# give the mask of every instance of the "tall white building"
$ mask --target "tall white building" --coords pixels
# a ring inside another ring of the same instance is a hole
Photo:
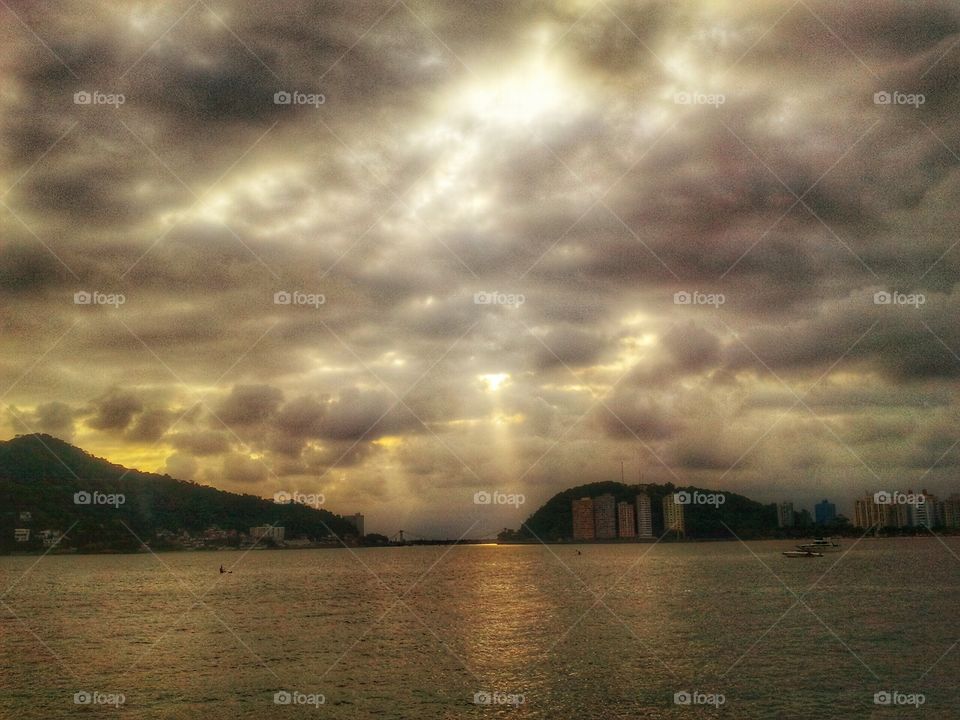
[[[677,495],[675,492],[664,496],[662,505],[663,509],[664,528],[665,532],[671,531],[675,533],[677,537],[685,537],[685,520],[684,505],[676,501]]]
[[[653,538],[653,533],[651,503],[650,498],[645,492],[641,492],[636,497],[636,510],[637,536],[641,538]]]
[[[777,511],[778,527],[782,528],[793,527],[794,525],[794,512],[792,502],[782,502],[777,504]]]

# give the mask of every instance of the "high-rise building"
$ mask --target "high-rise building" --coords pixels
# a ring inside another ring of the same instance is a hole
[[[960,495],[954,493],[949,496],[943,501],[944,511],[944,525],[949,528],[960,528]]]
[[[616,519],[616,500],[612,494],[606,493],[594,499],[593,505],[594,515],[595,537],[598,539],[612,539],[617,537]]]
[[[637,536],[634,506],[627,501],[622,501],[617,504],[618,518],[618,536],[621,538],[634,538]]]
[[[663,497],[663,503],[664,530],[674,532],[678,537],[685,536],[685,528],[684,505],[680,503],[676,502],[676,494],[671,493]]]
[[[890,511],[895,505],[877,503],[874,497],[869,495],[855,500],[854,515],[854,526],[859,528],[884,527],[890,526],[892,522],[896,522],[896,513]]]
[[[825,499],[815,505],[815,521],[817,525],[827,525],[833,522],[836,517],[836,505]]]
[[[355,527],[359,537],[363,537],[365,535],[364,530],[364,515],[360,513],[354,513],[356,514],[343,516],[343,518]]]
[[[645,538],[649,538],[653,537],[652,515],[650,497],[644,491],[636,496],[636,510],[637,532],[638,537]]]
[[[923,501],[916,504],[914,512],[915,522],[915,526],[924,526],[931,528],[942,526],[944,524],[945,507],[943,502],[935,495],[928,493],[925,488],[922,492]]]
[[[593,500],[587,496],[578,500],[572,500],[573,534],[574,540],[591,540],[595,539],[594,525],[594,517]]]
[[[794,525],[794,512],[792,502],[782,502],[777,504],[777,511],[778,527],[782,528],[793,527]]]

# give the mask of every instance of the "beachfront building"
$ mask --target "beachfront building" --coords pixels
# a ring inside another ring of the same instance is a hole
[[[685,505],[676,502],[676,494],[672,493],[667,495],[663,499],[663,506],[664,528],[665,532],[674,532],[677,537],[685,537],[685,522],[684,511]]]
[[[930,529],[944,525],[944,520],[945,510],[944,503],[936,495],[929,493],[924,489],[921,494],[924,501],[916,504],[914,514],[915,526],[924,526]]]
[[[250,528],[250,537],[255,541],[263,539],[271,539],[279,543],[284,542],[285,532],[285,528],[283,527],[265,525]]]
[[[816,504],[814,509],[815,521],[816,525],[827,525],[833,522],[836,517],[836,505],[825,499]]]
[[[627,501],[622,501],[617,504],[618,516],[618,536],[621,538],[634,538],[637,536],[634,506]]]
[[[586,497],[572,501],[573,533],[574,540],[592,540],[595,538],[594,527],[594,514],[593,501],[590,497]]]
[[[871,494],[855,500],[854,509],[854,526],[859,528],[884,527],[890,526],[892,522],[896,522],[896,512],[890,511],[898,506],[888,504],[878,503]]]
[[[782,502],[777,504],[777,511],[778,527],[783,528],[794,527],[794,512],[792,502]]]
[[[947,497],[943,502],[944,520],[943,525],[949,528],[960,528],[960,495],[954,493]]]
[[[613,539],[617,537],[616,518],[616,501],[613,495],[608,492],[594,499],[593,506],[595,535],[596,539]]]
[[[636,511],[637,533],[638,537],[643,538],[653,538],[652,514],[650,496],[642,492],[636,496]]]
[[[359,537],[363,537],[365,535],[364,530],[364,515],[360,513],[354,513],[356,514],[343,516],[345,520],[353,525],[356,529]]]

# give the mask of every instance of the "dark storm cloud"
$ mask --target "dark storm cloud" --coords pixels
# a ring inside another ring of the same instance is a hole
[[[557,366],[574,367],[579,367],[592,364],[602,355],[605,349],[605,340],[595,334],[574,328],[567,328],[561,327],[553,330],[541,339],[542,344],[537,342],[537,352],[535,360],[537,367],[544,369]]]
[[[268,467],[262,461],[237,453],[232,453],[224,456],[222,467],[222,478],[229,482],[244,485],[256,484],[265,481],[269,474]]]
[[[677,367],[685,371],[697,371],[718,365],[721,358],[721,344],[717,336],[706,329],[698,326],[691,320],[686,323],[673,326],[663,335],[663,343],[671,355]]]
[[[165,408],[147,410],[140,414],[136,421],[127,433],[127,438],[135,442],[154,443],[161,439],[171,425],[176,420],[174,413]]]
[[[931,466],[944,451],[960,361],[957,179],[960,11],[953,2],[900,3],[609,2],[378,3],[288,1],[194,8],[171,30],[185,7],[61,3],[55,13],[35,4],[16,9],[68,68],[17,23],[0,28],[5,93],[0,93],[4,201],[0,269],[3,389],[30,370],[6,400],[27,424],[91,444],[103,439],[131,449],[157,448],[156,466],[175,475],[261,491],[281,475],[292,483],[323,473],[352,505],[393,501],[416,516],[421,496],[519,479],[542,496],[589,479],[606,479],[606,463],[641,438],[650,479],[693,473],[699,482],[756,488],[766,474],[804,484],[813,471],[860,479],[845,442],[891,471]],[[125,293],[121,309],[74,305],[78,290]],[[925,292],[921,308],[874,304],[875,291]],[[118,108],[73,104],[74,91],[124,92]],[[274,104],[277,90],[324,93],[320,108]],[[724,294],[720,308],[674,304],[676,291]],[[875,105],[874,92],[924,93],[920,107]],[[277,291],[324,294],[319,307],[274,304]],[[676,104],[676,92],[725,93],[720,107]],[[479,292],[523,294],[520,307],[475,303]],[[840,442],[807,409],[829,418]]]
[[[225,433],[206,430],[192,430],[188,432],[180,432],[173,435],[168,438],[172,445],[178,450],[186,455],[198,457],[221,454],[230,450],[230,439]]]
[[[283,392],[278,388],[265,385],[239,385],[233,387],[229,395],[215,408],[215,414],[218,419],[228,425],[251,425],[261,423],[272,417],[276,412],[283,400]]]
[[[663,439],[672,435],[680,428],[681,419],[675,416],[668,408],[640,393],[629,391],[622,391],[606,401],[597,411],[597,418],[604,431],[613,437],[623,439],[638,438],[642,440]]]
[[[75,420],[83,414],[68,404],[56,401],[41,403],[32,411],[16,408],[8,408],[7,412],[10,422],[18,433],[46,433],[69,441],[73,439],[75,428]]]
[[[120,388],[113,388],[102,396],[94,400],[92,404],[93,416],[86,419],[86,424],[98,430],[125,430],[130,424],[135,416],[143,410],[144,406],[143,400],[134,392]]]

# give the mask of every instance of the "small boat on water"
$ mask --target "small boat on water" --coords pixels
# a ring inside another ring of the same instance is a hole
[[[836,540],[817,537],[811,542],[797,545],[798,549],[806,551],[807,550],[817,552],[839,552],[840,548],[840,543]]]
[[[809,550],[797,550],[795,551],[784,551],[782,554],[786,557],[790,558],[807,557],[823,557],[822,553]]]

